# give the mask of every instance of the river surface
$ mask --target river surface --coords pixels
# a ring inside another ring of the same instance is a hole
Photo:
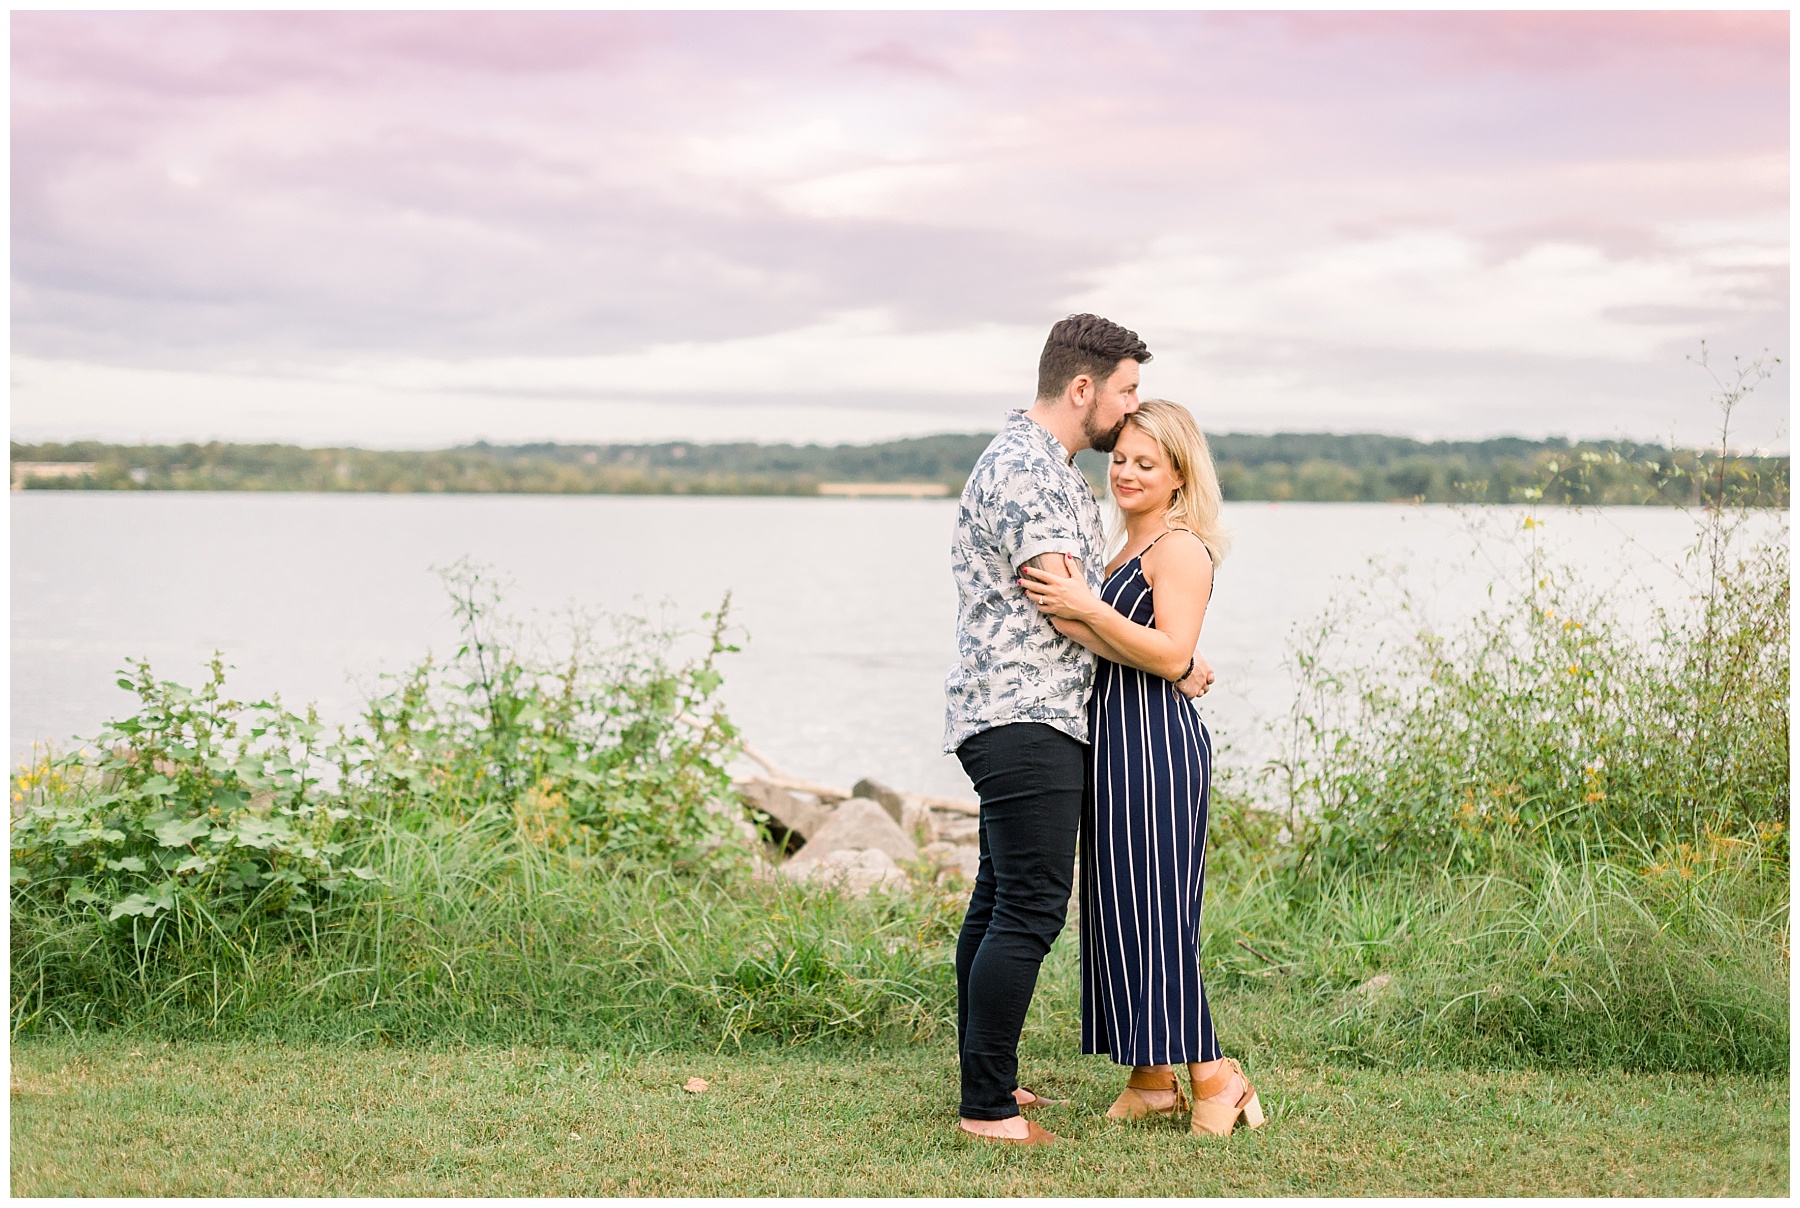
[[[955,500],[54,492],[13,493],[11,743],[15,761],[45,739],[67,747],[131,705],[114,676],[126,658],[148,658],[159,676],[197,683],[215,647],[233,667],[227,686],[241,700],[279,692],[290,707],[316,701],[327,721],[351,720],[380,673],[399,671],[428,652],[453,653],[457,632],[434,568],[467,556],[510,581],[509,609],[522,616],[567,608],[666,615],[696,629],[729,589],[743,651],[724,657],[722,699],[750,743],[794,775],[846,785],[867,774],[909,791],[972,796],[955,758],[941,754],[942,682],[953,655],[954,595],[947,567]],[[1598,585],[1676,604],[1690,593],[1677,572],[1696,522],[1673,508],[1481,509],[1373,504],[1234,503],[1224,511],[1236,545],[1220,570],[1200,645],[1220,677],[1201,709],[1229,761],[1252,765],[1270,749],[1264,723],[1287,710],[1291,692],[1282,660],[1295,627],[1310,624],[1332,596],[1362,582],[1404,580],[1415,592],[1421,620],[1452,623],[1485,603],[1488,583],[1519,584],[1523,545],[1542,540]]]

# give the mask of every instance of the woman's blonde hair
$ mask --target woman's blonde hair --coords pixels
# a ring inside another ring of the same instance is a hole
[[[1166,399],[1145,400],[1127,422],[1157,442],[1175,475],[1184,483],[1172,493],[1166,516],[1169,527],[1190,529],[1205,543],[1215,565],[1223,561],[1230,548],[1230,538],[1220,519],[1222,496],[1214,463],[1207,440],[1187,408]],[[1122,517],[1114,508],[1117,536],[1122,539]]]

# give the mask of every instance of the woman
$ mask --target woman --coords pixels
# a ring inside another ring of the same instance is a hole
[[[1172,1064],[1187,1063],[1193,1099],[1190,1129],[1196,1135],[1227,1135],[1241,1117],[1251,1129],[1263,1123],[1259,1099],[1235,1060],[1222,1058],[1198,965],[1211,749],[1210,737],[1191,703],[1175,686],[1190,673],[1215,569],[1229,543],[1219,521],[1220,492],[1207,443],[1187,410],[1166,400],[1144,401],[1116,442],[1109,473],[1111,493],[1123,523],[1123,544],[1107,567],[1102,596],[1094,597],[1080,576],[1061,577],[1027,566],[1022,584],[1043,613],[1081,623],[1072,635],[1100,657],[1090,708],[1092,769],[1080,836],[1082,1007],[1082,1052],[1109,1054],[1116,1063],[1134,1066],[1126,1087],[1106,1114],[1119,1119],[1173,1114],[1188,1106]]]

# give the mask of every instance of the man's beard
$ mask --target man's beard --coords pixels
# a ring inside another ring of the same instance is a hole
[[[1130,416],[1123,417],[1110,430],[1100,431],[1092,425],[1092,412],[1088,417],[1084,417],[1083,432],[1088,442],[1089,447],[1101,453],[1112,453]]]

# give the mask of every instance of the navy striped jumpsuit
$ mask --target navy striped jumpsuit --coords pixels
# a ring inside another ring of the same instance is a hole
[[[1080,945],[1082,988],[1082,1053],[1109,1054],[1119,1065],[1146,1066],[1215,1060],[1221,1056],[1198,962],[1212,748],[1210,736],[1192,704],[1170,681],[1100,658],[1089,708],[1092,767],[1080,827]],[[1143,576],[1140,553],[1107,578],[1101,597],[1132,622],[1154,628],[1153,592]]]

